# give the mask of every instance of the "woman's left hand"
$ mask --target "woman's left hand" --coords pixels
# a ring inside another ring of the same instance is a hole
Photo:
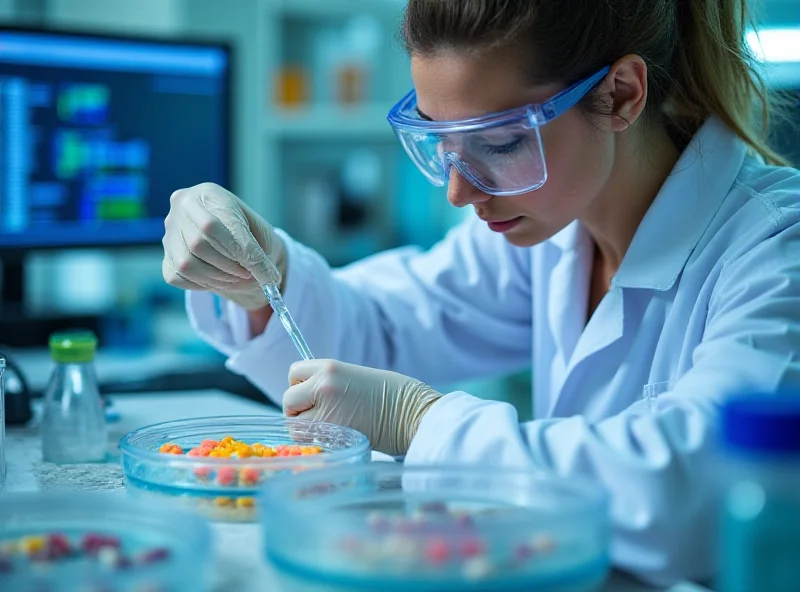
[[[283,408],[286,416],[327,422],[351,427],[365,434],[369,439],[373,449],[394,456],[405,455],[425,413],[442,395],[420,381],[389,371],[379,370],[331,360],[310,360],[293,363],[289,373],[290,388],[284,393]]]

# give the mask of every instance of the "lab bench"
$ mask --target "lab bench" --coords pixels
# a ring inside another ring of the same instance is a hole
[[[35,418],[28,427],[8,427],[7,432],[7,472],[6,492],[11,493],[62,490],[102,491],[101,495],[116,496],[125,495],[122,472],[119,462],[118,439],[130,431],[154,423],[191,417],[233,415],[275,415],[280,413],[276,408],[214,390],[166,392],[130,395],[115,395],[110,398],[120,420],[109,424],[109,460],[102,464],[80,465],[56,465],[42,461],[39,428]],[[215,571],[214,592],[262,592],[266,590],[279,590],[276,576],[262,557],[261,531],[258,524],[211,523],[214,535]],[[604,592],[651,592],[658,589],[641,585],[622,573],[614,572],[605,586]],[[668,592],[710,592],[706,589],[690,584],[680,584],[669,589]],[[392,458],[373,452],[373,460],[392,462]]]

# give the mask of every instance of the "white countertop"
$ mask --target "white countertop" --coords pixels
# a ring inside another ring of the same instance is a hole
[[[38,428],[35,424],[25,428],[7,428],[7,492],[29,492],[58,489],[102,490],[113,496],[125,495],[116,447],[119,438],[130,431],[153,423],[193,417],[235,415],[278,415],[277,409],[218,391],[189,391],[177,393],[153,393],[112,397],[114,407],[120,416],[119,422],[109,424],[111,457],[108,463],[97,465],[54,465],[42,462]],[[213,592],[257,592],[279,590],[276,578],[261,556],[261,534],[258,525],[212,523],[215,539],[216,574]],[[619,573],[613,573],[605,588],[605,592],[651,592],[658,589],[644,586]],[[702,588],[690,584],[671,587],[668,592],[709,592]],[[375,453],[373,460],[391,460],[391,458]]]

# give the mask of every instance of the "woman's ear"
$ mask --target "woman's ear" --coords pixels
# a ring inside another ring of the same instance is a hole
[[[647,65],[639,55],[626,55],[613,64],[602,83],[601,92],[610,109],[609,117],[602,118],[604,127],[611,132],[619,132],[624,131],[633,125],[644,110],[647,98]]]

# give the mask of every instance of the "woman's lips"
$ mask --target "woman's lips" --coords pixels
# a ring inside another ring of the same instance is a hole
[[[503,221],[486,221],[489,227],[492,231],[500,233],[505,233],[512,229],[518,225],[522,219],[521,217],[517,217],[509,220]]]

